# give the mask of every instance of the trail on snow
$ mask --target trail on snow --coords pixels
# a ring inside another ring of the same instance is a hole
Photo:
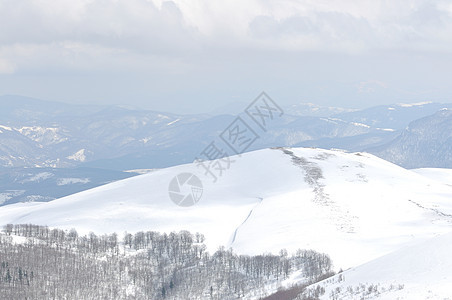
[[[314,195],[313,201],[318,205],[329,208],[329,212],[331,219],[339,231],[350,233],[356,232],[352,221],[358,217],[352,215],[348,212],[344,211],[335,201],[331,199],[329,194],[325,192],[325,185],[320,181],[324,178],[322,169],[318,164],[303,157],[296,156],[293,151],[291,151],[285,148],[272,148],[281,150],[282,152],[290,157],[293,164],[301,168],[305,172],[304,181],[313,189]],[[335,155],[331,154],[323,153],[323,155],[316,156],[315,159],[320,160],[324,160]]]
[[[263,200],[263,198],[259,197],[260,201],[251,209],[249,213],[245,219],[234,231],[233,237],[231,242],[230,243],[231,247],[232,246],[236,238],[237,233],[241,226],[243,226],[250,217],[251,216],[253,212],[256,207],[257,206],[261,204]]]

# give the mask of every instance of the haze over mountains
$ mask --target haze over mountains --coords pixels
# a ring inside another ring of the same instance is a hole
[[[408,127],[398,136],[392,141],[380,147],[373,148],[370,151],[383,158],[408,168],[430,167],[443,168],[452,168],[452,110],[442,109],[434,114],[417,120],[410,123]]]
[[[221,133],[234,119],[234,115],[183,115],[130,109],[112,106],[103,106],[73,105],[39,100],[16,96],[1,96],[0,101],[2,108],[0,115],[0,165],[6,167],[71,167],[83,165],[109,169],[124,170],[143,168],[158,168],[191,162],[202,149],[201,145],[207,145]],[[276,146],[291,146],[304,144],[326,148],[342,148],[346,150],[359,151],[386,144],[396,138],[412,121],[432,115],[444,108],[450,108],[452,104],[427,103],[380,106],[362,110],[321,107],[310,104],[293,105],[285,109],[285,115],[271,126],[267,133],[259,132],[260,138],[248,151]],[[395,157],[393,162],[411,164],[412,158],[408,157],[403,161]],[[429,137],[434,138],[436,131],[430,131]],[[422,167],[430,166],[427,160]],[[432,119],[442,117],[436,114]],[[417,122],[417,127],[425,125]],[[393,161],[387,154],[386,159]]]

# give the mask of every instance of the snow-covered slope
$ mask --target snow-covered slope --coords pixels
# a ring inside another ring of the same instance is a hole
[[[337,268],[355,266],[408,245],[452,230],[452,187],[404,169],[368,154],[300,148],[288,149],[269,149],[252,152],[233,157],[231,165],[215,183],[203,173],[203,169],[191,164],[164,169],[120,181],[43,204],[17,204],[0,207],[0,224],[13,223],[33,223],[66,228],[74,227],[81,231],[116,232],[147,230],[163,231],[180,230],[198,231],[205,234],[209,246],[213,249],[221,245],[232,246],[237,252],[254,254],[270,251],[275,252],[285,248],[290,251],[300,248],[309,248],[330,254]],[[185,172],[196,174],[202,181],[204,188],[202,198],[196,205],[189,207],[179,207],[170,200],[167,187],[174,176]]]
[[[422,299],[452,299],[452,255],[452,232],[429,240],[416,245],[404,248],[360,266],[346,271],[311,287],[321,286],[325,288],[325,293],[320,299],[405,299],[409,300]]]
[[[416,172],[416,173],[424,176],[437,181],[442,182],[445,184],[452,185],[452,169],[440,168],[422,168],[418,169],[413,169],[412,171]]]

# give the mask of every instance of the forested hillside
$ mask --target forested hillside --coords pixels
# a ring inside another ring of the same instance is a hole
[[[284,249],[277,255],[266,254],[254,256],[238,255],[230,250],[222,248],[211,254],[206,251],[203,235],[184,231],[177,233],[139,232],[132,235],[125,233],[122,239],[116,233],[100,236],[93,234],[81,236],[74,230],[67,231],[34,225],[6,225],[0,236],[0,293],[4,299],[258,299],[275,291],[287,279],[294,274],[304,282],[312,282],[321,277],[331,273],[331,261],[328,256],[309,250],[299,250],[290,257]]]

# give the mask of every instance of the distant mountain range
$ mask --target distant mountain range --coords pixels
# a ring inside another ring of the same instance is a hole
[[[170,147],[172,140],[168,137],[178,138],[178,134],[182,135],[186,133],[181,130],[171,134],[174,127],[180,127],[188,130],[194,129],[184,125],[195,124],[207,118],[207,116],[181,116],[148,111],[136,111],[118,107],[70,105],[14,96],[2,96],[0,100],[2,108],[0,115],[0,161],[2,166],[11,167],[70,167],[77,166],[84,162],[121,156],[155,147]]]
[[[216,139],[234,119],[234,115],[179,115],[151,111],[135,110],[112,106],[76,105],[45,101],[17,96],[0,96],[1,109],[0,116],[0,167],[44,167],[59,168],[83,166],[105,169],[122,170],[145,168],[160,168],[190,162],[212,141]],[[435,113],[444,107],[452,107],[450,104],[423,103],[380,106],[362,110],[355,110],[315,106],[311,104],[292,105],[284,109],[285,113],[282,117],[274,120],[265,133],[250,122],[260,138],[247,149],[248,151],[277,146],[303,146],[329,148],[340,148],[353,151],[359,151],[379,147],[392,141],[413,121]],[[388,158],[397,163],[402,160]],[[242,113],[243,120],[248,117]],[[378,154],[383,150],[374,151]]]
[[[405,104],[383,105],[373,107],[361,110],[334,115],[336,117],[345,121],[362,123],[372,127],[381,128],[388,128],[396,130],[402,130],[406,128],[409,123],[415,120],[431,115],[444,108],[452,108],[451,102],[446,104],[429,102],[418,102],[420,103]]]

